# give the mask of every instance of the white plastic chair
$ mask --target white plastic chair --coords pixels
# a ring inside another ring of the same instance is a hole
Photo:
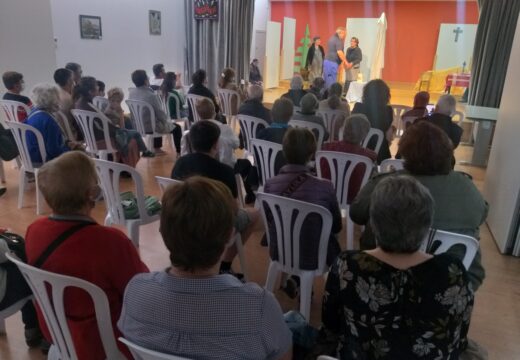
[[[401,120],[402,125],[401,132],[398,132],[397,135],[400,136],[408,129],[408,127],[412,125],[418,117],[414,116],[405,116],[407,117],[402,117]]]
[[[412,107],[403,105],[391,105],[393,112],[393,120],[392,124],[396,127],[398,135],[402,133],[404,130],[403,125],[401,120],[404,113],[412,109]]]
[[[168,114],[169,119],[172,119],[175,123],[179,124],[183,124],[185,130],[189,130],[189,123],[188,118],[184,117],[184,118],[180,116],[181,114],[181,108],[179,103],[179,99],[173,94],[170,93],[167,98],[165,102],[166,113]],[[174,101],[177,116],[175,119],[172,115],[169,110],[169,106],[168,105],[172,97]]]
[[[15,314],[22,309],[28,301],[32,301],[33,297],[34,296],[29,296],[27,297],[22,299],[8,307],[0,311],[0,334],[6,333],[5,319]]]
[[[147,349],[132,342],[122,337],[119,337],[119,341],[123,343],[127,346],[135,360],[190,360],[186,358],[173,355],[162,353],[155,351]]]
[[[165,177],[155,176],[156,181],[160,189],[162,195],[165,191],[168,186],[173,185],[180,184],[183,182],[182,181]]]
[[[38,215],[42,214],[44,201],[39,189],[38,182],[38,170],[46,161],[47,156],[43,137],[39,130],[29,125],[18,122],[9,121],[8,124],[13,134],[19,152],[19,156],[21,160],[20,175],[19,187],[18,204],[20,210],[23,206],[23,200],[25,189],[28,184],[28,180],[27,173],[34,173],[36,192],[36,211]],[[27,142],[27,133],[32,133],[36,138],[42,161],[42,164],[33,164],[31,160]]]
[[[366,149],[370,141],[375,136],[377,140],[375,148],[372,150],[378,154],[382,145],[383,140],[385,135],[382,131],[376,128],[371,128],[368,133],[363,142],[362,145]]]
[[[25,104],[17,101],[7,100],[0,100],[0,104],[4,111],[7,117],[7,121],[15,122],[19,122],[23,121],[18,117],[18,109],[20,108],[24,109],[27,115],[28,116],[31,111],[31,108]]]
[[[278,250],[278,259],[270,261],[265,287],[269,291],[273,292],[278,274],[282,272],[300,277],[300,312],[308,321],[310,317],[310,307],[314,277],[323,275],[329,271],[326,261],[327,249],[332,226],[332,216],[329,210],[321,206],[272,194],[258,193],[257,198],[260,204],[260,209],[266,230],[269,228],[268,214],[271,214],[276,236],[276,246]],[[319,241],[317,257],[317,268],[313,270],[301,270],[300,265],[300,238],[302,226],[305,220],[311,214],[315,214],[321,217],[322,226]],[[271,232],[267,230],[266,234],[269,246],[272,246],[274,239],[270,238]]]
[[[323,178],[323,171],[321,166],[322,160],[326,161],[330,170],[331,180],[336,192],[336,196],[341,209],[344,210],[346,219],[346,249],[350,250],[354,249],[354,224],[349,215],[349,210],[350,204],[348,200],[348,196],[350,187],[350,180],[355,168],[365,168],[360,185],[360,189],[367,183],[374,165],[371,159],[365,156],[350,154],[342,152],[324,151],[318,151],[316,154],[316,165],[318,177]]]
[[[89,294],[94,305],[96,319],[100,336],[107,359],[121,360],[125,359],[117,347],[112,326],[109,305],[106,295],[102,289],[91,283],[78,278],[57,274],[39,269],[22,262],[7,252],[6,257],[17,265],[30,287],[42,311],[52,339],[53,345],[49,353],[49,359],[70,360],[78,359],[69,328],[64,305],[64,292],[66,288],[78,288]],[[52,358],[51,353],[57,357]]]
[[[220,87],[217,91],[218,98],[220,103],[222,107],[222,113],[226,118],[228,122],[232,129],[235,129],[236,123],[236,114],[233,113],[238,111],[240,106],[241,102],[240,94],[236,91],[227,89],[220,89]],[[236,98],[236,107],[237,108],[233,109],[232,102],[233,98]]]
[[[196,105],[198,101],[203,99],[206,98],[206,97],[193,94],[189,94],[185,96],[187,97],[186,98],[189,106],[193,115],[193,122],[196,122],[201,120],[201,119],[196,109]],[[211,99],[207,98],[211,101],[213,101]]]
[[[57,121],[58,125],[63,126],[62,130],[64,133],[65,137],[69,140],[76,140],[73,133],[71,126],[67,117],[62,111],[58,111],[54,113],[55,118],[60,121]]]
[[[116,154],[118,150],[113,147],[109,132],[109,125],[108,120],[98,115],[98,113],[92,111],[78,110],[71,110],[72,115],[80,126],[84,135],[85,141],[87,146],[86,149],[87,152],[104,160],[108,160],[108,154]],[[101,124],[104,137],[103,139],[105,144],[104,148],[101,149],[96,138],[94,129]]]
[[[462,112],[457,110],[457,111],[454,112],[452,116],[452,121],[456,123],[457,123],[460,127],[465,118],[465,114]],[[455,119],[458,118],[458,120]]]
[[[269,124],[264,120],[256,117],[240,114],[237,115],[239,124],[243,138],[244,143],[244,147],[247,151],[252,152],[252,148],[250,143],[251,139],[255,139],[259,130],[269,127]]]
[[[277,156],[279,153],[283,153],[283,148],[281,144],[276,143],[263,140],[255,139],[251,139],[251,143],[256,164],[259,171],[259,179],[260,185],[258,191],[262,191],[266,181],[267,180],[275,176],[275,165]]]
[[[340,119],[345,119],[345,112],[341,110],[317,110],[317,115],[321,116],[325,124],[327,130],[329,134],[329,139],[325,142],[331,142],[339,140],[340,132],[337,128],[337,124]]]
[[[292,127],[299,128],[305,128],[311,131],[314,135],[318,134],[316,141],[317,149],[321,149],[324,139],[325,130],[324,129],[321,125],[307,121],[301,120],[290,120],[288,124]]]
[[[97,96],[95,97],[94,97],[92,102],[94,106],[100,110],[102,112],[104,112],[109,105],[109,100],[106,98],[98,96]]]
[[[470,236],[434,229],[430,229],[430,231],[424,240],[421,246],[421,250],[435,255],[447,252],[452,247],[456,245],[463,245],[467,249],[462,262],[467,271],[468,270],[479,248],[479,242],[474,238]],[[432,250],[438,243],[439,245],[433,252]]]
[[[146,139],[146,145],[149,150],[154,149],[153,142],[153,138],[161,138],[164,134],[156,132],[156,115],[154,110],[152,106],[148,103],[143,101],[135,100],[126,100],[126,104],[127,104],[131,112],[134,123],[136,129],[142,137]],[[153,132],[148,133],[143,119],[145,113],[149,113],[150,127]],[[173,142],[169,136],[172,147],[175,153],[175,147]]]
[[[148,215],[145,205],[145,197],[143,183],[140,174],[133,168],[127,165],[98,159],[94,159],[96,168],[104,194],[104,199],[106,204],[107,214],[105,220],[105,225],[108,226],[115,224],[123,225],[127,228],[128,236],[135,246],[139,247],[139,227],[153,222],[159,220],[159,214],[152,215]],[[139,214],[139,218],[135,219],[125,219],[120,194],[120,178],[121,172],[126,172],[130,173],[134,183],[134,194],[137,200],[137,205]]]
[[[381,162],[381,163],[379,167],[379,172],[382,173],[400,170],[404,169],[404,160],[400,159],[386,159]]]

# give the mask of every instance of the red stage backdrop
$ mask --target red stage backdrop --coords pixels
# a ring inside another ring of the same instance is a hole
[[[271,20],[283,23],[283,17],[296,18],[296,45],[304,35],[306,25],[309,24],[311,38],[316,35],[321,36],[324,48],[328,39],[334,32],[337,26],[346,26],[346,18],[379,18],[382,12],[386,13],[388,24],[386,36],[385,65],[383,72],[383,79],[387,81],[415,82],[422,72],[432,69],[438,39],[440,23],[478,24],[478,7],[476,2],[434,1],[307,1],[272,1],[271,6]],[[347,37],[354,36],[362,37],[359,34],[347,34]],[[359,43],[362,50],[363,45]]]

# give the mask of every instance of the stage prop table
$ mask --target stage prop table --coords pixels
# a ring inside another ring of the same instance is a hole
[[[475,126],[477,126],[477,130],[471,162],[460,162],[461,165],[470,165],[483,167],[487,166],[487,162],[489,154],[489,147],[494,125],[498,117],[499,109],[467,105],[466,110],[466,120],[475,122]]]
[[[362,102],[362,98],[364,86],[366,85],[366,82],[361,82],[357,81],[355,82],[351,82],[349,88],[346,98],[347,102],[351,103],[354,102]]]
[[[447,75],[446,79],[445,90],[449,95],[451,93],[451,86],[468,88],[469,87],[470,79],[470,74],[468,73],[464,73],[460,74],[454,73],[455,74],[451,74]]]

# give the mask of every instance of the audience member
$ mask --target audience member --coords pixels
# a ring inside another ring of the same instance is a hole
[[[130,90],[129,97],[130,100],[137,100],[146,102],[153,108],[155,115],[155,131],[158,133],[165,134],[172,133],[177,154],[180,154],[180,143],[182,135],[182,131],[179,126],[168,121],[168,117],[164,111],[159,98],[150,87],[148,76],[144,70],[135,70],[132,74],[132,81],[136,87]],[[146,132],[152,133],[150,115],[147,110],[143,110],[143,121]],[[156,138],[154,141],[154,147],[158,153],[162,143],[162,138]]]
[[[106,87],[104,82],[99,80],[96,81],[98,88],[98,92],[97,96],[100,97],[105,97],[105,87]]]
[[[384,135],[382,144],[378,154],[378,163],[391,157],[389,146],[389,142],[393,137],[393,130],[392,126],[393,118],[393,112],[392,108],[389,104],[390,100],[390,90],[387,84],[382,79],[376,79],[368,82],[363,89],[363,102],[356,103],[352,113],[360,113],[366,115],[372,127],[381,130]],[[375,138],[369,142],[368,147],[372,149],[375,148]]]
[[[288,92],[282,95],[282,97],[287,98],[291,100],[294,106],[299,107],[300,107],[300,102],[304,95],[308,93],[303,88],[304,85],[303,80],[303,79],[300,74],[295,74],[291,80],[290,84],[290,88]]]
[[[252,84],[257,85],[261,85],[263,80],[259,67],[259,63],[258,59],[253,59],[249,67],[249,82]]]
[[[82,76],[82,68],[80,64],[72,62],[70,62],[66,64],[65,68],[73,72],[73,77],[74,83],[76,86],[79,82]]]
[[[24,104],[31,108],[32,104],[31,99],[20,94],[23,92],[25,83],[24,82],[22,74],[17,72],[12,71],[8,71],[3,74],[2,79],[5,87],[7,91],[3,96],[3,100],[16,101]],[[23,108],[19,107],[17,111],[18,121],[23,122],[27,119],[28,115]]]
[[[461,136],[463,132],[462,128],[456,124],[452,121],[452,117],[456,110],[456,101],[454,97],[446,94],[441,96],[436,104],[434,112],[429,116],[425,118],[418,119],[417,121],[428,121],[441,128],[448,136],[452,142],[454,149],[458,146],[460,142]]]
[[[32,90],[32,97],[35,103],[35,106],[27,118],[26,123],[39,130],[43,138],[47,161],[51,160],[72,149],[79,148],[79,144],[63,138],[61,129],[52,114],[56,112],[59,108],[59,92],[56,86],[49,84],[38,84]],[[36,136],[32,133],[27,133],[27,145],[31,160],[35,164],[41,164],[43,161]]]
[[[338,349],[341,359],[409,359],[428,358],[457,359],[467,345],[467,336],[474,295],[465,269],[461,261],[446,253],[433,256],[423,252],[420,248],[434,217],[434,201],[427,188],[409,176],[391,176],[380,182],[375,188],[371,196],[370,213],[370,223],[376,240],[377,248],[367,251],[348,251],[341,254],[332,266],[328,276],[322,308],[323,333],[327,343],[339,344],[338,348],[334,347],[334,356]]]
[[[364,148],[360,145],[367,135],[370,128],[370,123],[364,114],[355,114],[347,118],[343,132],[343,140],[323,144],[322,150],[327,151],[343,152],[345,153],[363,156],[368,158],[374,162],[377,160],[377,154],[372,150]],[[349,183],[347,200],[350,204],[361,188],[361,184],[364,171],[371,173],[372,169],[365,169],[363,164],[359,164],[352,172]],[[321,177],[325,179],[331,179],[330,169],[327,161],[323,160],[320,165],[321,169]]]
[[[409,127],[400,139],[399,150],[404,159],[404,170],[377,175],[365,185],[350,207],[350,216],[354,222],[358,224],[367,225],[360,241],[361,249],[370,249],[376,246],[374,235],[370,225],[370,212],[371,196],[376,185],[385,178],[402,174],[409,174],[421,182],[430,192],[435,202],[435,208],[432,227],[436,229],[459,233],[479,239],[479,226],[487,219],[488,205],[468,175],[461,172],[453,171],[451,162],[453,155],[453,145],[445,133],[438,127],[426,121],[422,121]],[[469,278],[475,290],[480,286],[485,276],[485,272],[481,262],[480,248],[469,270]],[[449,251],[462,259],[463,249],[454,247]]]
[[[154,76],[150,81],[150,87],[155,91],[160,89],[164,79],[166,72],[163,64],[155,64],[152,69],[153,71]]]
[[[209,98],[213,101],[217,115],[220,113],[220,109],[216,100],[215,96],[211,90],[206,87],[207,83],[206,71],[202,69],[198,69],[192,76],[192,85],[187,93],[202,96]],[[194,120],[192,112],[193,110],[189,105],[189,121],[193,122]]]
[[[228,188],[220,182],[200,177],[192,177],[182,184],[169,187],[162,198],[160,229],[164,242],[170,253],[171,267],[163,271],[137,275],[131,280],[126,289],[123,308],[118,325],[125,337],[129,340],[148,349],[193,359],[230,359],[246,357],[250,359],[292,359],[292,335],[284,321],[280,306],[272,294],[254,283],[243,284],[230,275],[219,275],[219,261],[225,255],[226,247],[232,246],[236,209],[236,205]],[[201,121],[193,126],[197,126],[209,122]]]
[[[281,168],[279,174],[267,181],[264,187],[264,192],[286,197],[323,206],[331,212],[333,219],[333,223],[327,251],[327,264],[331,264],[341,250],[336,238],[342,227],[341,214],[335,191],[330,181],[314,177],[307,165],[316,152],[316,140],[312,133],[304,128],[290,128],[283,138],[283,152],[288,163]],[[319,219],[311,215],[303,224],[300,243],[300,268],[306,270],[313,270],[317,268],[318,260],[317,255],[321,228]],[[269,223],[268,230],[270,234],[270,255],[272,259],[278,259],[278,253],[274,223]],[[292,299],[298,295],[298,280],[292,276],[287,282],[285,290]]]
[[[187,111],[184,108],[186,101],[184,96],[181,92],[176,90],[177,82],[177,75],[173,72],[167,72],[162,83],[160,90],[161,90],[161,94],[167,106],[170,119],[177,120],[177,119],[186,118],[188,115]]]
[[[311,93],[315,95],[318,100],[320,100],[324,99],[325,87],[325,80],[320,76],[321,77],[316,77],[314,78],[310,87],[309,93]]]
[[[241,114],[251,116],[262,119],[270,124],[272,122],[271,111],[263,105],[263,88],[258,85],[250,85],[247,90],[247,100],[241,104],[237,114]]]
[[[171,174],[172,179],[184,180],[190,176],[199,175],[204,176],[224,183],[232,193],[234,198],[238,198],[238,190],[236,180],[233,169],[227,165],[220,162],[216,159],[218,152],[218,145],[220,134],[220,127],[210,121],[202,120],[191,126],[189,135],[192,146],[195,152],[181,157],[176,161]],[[241,233],[242,242],[246,242],[259,218],[258,210],[249,209],[238,209],[235,225],[236,230]],[[231,268],[231,264],[237,252],[235,245],[226,250],[221,262],[220,273],[226,273],[235,274]],[[236,275],[241,278],[241,273]]]
[[[293,103],[289,99],[285,98],[280,98],[275,101],[272,108],[271,113],[273,120],[268,128],[260,130],[257,135],[258,139],[274,142],[282,144],[283,138],[288,128],[288,124],[293,114]]]
[[[238,99],[235,95],[231,99],[231,110],[233,115],[236,115],[238,111],[238,107],[241,102],[245,100],[246,94],[244,90],[243,86],[237,86],[235,78],[235,69],[227,67],[223,70],[219,79],[218,84],[219,88],[222,89],[232,90],[237,92],[240,98]]]
[[[401,117],[403,119],[409,117],[421,118],[428,115],[427,110],[427,105],[429,104],[430,96],[428,92],[424,91],[421,91],[415,94],[413,108],[405,112]]]
[[[340,83],[336,82],[331,85],[328,90],[328,97],[320,102],[319,106],[319,110],[342,110],[346,114],[345,117],[350,116],[350,108],[348,102],[342,98],[342,91],[343,87]],[[339,101],[339,106],[337,100],[331,100],[332,96],[336,96]]]
[[[327,129],[323,120],[321,116],[315,114],[318,108],[319,104],[318,100],[314,94],[308,93],[302,97],[300,103],[301,107],[292,117],[292,119],[297,120],[306,121],[315,124],[320,125],[323,129],[324,137],[324,141],[328,140],[329,136]],[[317,133],[315,133],[316,138],[318,138]]]
[[[71,110],[74,105],[72,98],[72,92],[74,87],[73,72],[64,68],[59,68],[54,73],[54,82],[58,85],[59,97],[59,109],[66,118],[68,125],[61,123],[65,120],[58,116],[56,118],[58,124],[62,130],[62,135],[69,140],[75,141],[79,139],[78,132],[76,127],[77,125],[71,113]],[[68,139],[68,134],[66,130],[68,128],[71,130],[73,138],[72,139]]]
[[[6,161],[10,161],[16,158],[19,154],[17,146],[12,132],[9,127],[5,128],[0,121],[0,160]]]
[[[116,322],[120,315],[125,287],[131,278],[138,273],[147,272],[147,268],[141,261],[135,248],[129,239],[118,229],[98,225],[91,215],[93,209],[102,192],[98,184],[98,179],[93,161],[82,152],[71,152],[43,165],[38,174],[38,184],[45,199],[53,211],[51,216],[38,219],[28,227],[26,237],[26,247],[28,263],[46,271],[80,278],[100,287],[106,294],[110,310],[110,316],[116,339],[121,335],[116,326]],[[65,311],[78,359],[106,359],[98,332],[94,308],[90,299],[83,291],[68,290],[65,294]],[[59,236],[66,233],[69,235],[64,242],[46,256],[43,255]],[[42,312],[37,308],[39,321],[46,339],[51,341]],[[130,354],[121,343],[117,342],[118,347],[130,358]]]

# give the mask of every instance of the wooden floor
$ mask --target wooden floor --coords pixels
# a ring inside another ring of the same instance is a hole
[[[484,266],[487,272],[486,280],[477,293],[470,331],[470,337],[478,342],[488,350],[490,359],[520,359],[520,259],[507,256],[500,255],[487,226],[483,225],[481,229],[481,243]],[[7,174],[7,192],[0,200],[0,226],[9,227],[15,232],[24,234],[27,226],[36,219],[34,188],[26,192],[24,209],[17,209],[18,173],[12,162],[4,164]],[[24,342],[23,329],[20,314],[7,318],[7,335],[0,335],[0,359],[8,360],[45,359],[38,350],[28,350]],[[158,222],[141,228],[140,254],[144,262],[153,270],[160,270],[168,266],[168,253],[161,240],[158,230]],[[174,163],[174,155],[169,154],[151,159],[141,159],[137,167],[143,178],[147,194],[159,195],[159,190],[154,179],[155,175],[168,176]],[[247,244],[245,248],[249,269],[252,274],[252,281],[264,285],[268,263],[267,250],[259,245],[263,229],[258,229]],[[392,91],[392,103],[410,105],[414,94],[412,87],[408,84],[390,84]],[[319,278],[315,283],[311,314],[311,323],[319,326],[323,281]],[[457,168],[471,174],[474,178],[477,187],[482,188],[486,170],[480,168],[458,166]],[[290,300],[286,295],[278,291],[276,295],[285,311],[298,308],[297,301]],[[472,148],[467,146],[460,146],[456,152],[457,160],[470,160]],[[266,90],[265,102],[273,102],[285,89]],[[104,204],[99,204],[93,213],[98,222],[102,223],[105,213]],[[339,237],[344,248],[344,231]],[[396,146],[395,141],[391,149],[395,154]],[[434,102],[439,96],[432,96]],[[240,267],[235,263],[237,271]]]

